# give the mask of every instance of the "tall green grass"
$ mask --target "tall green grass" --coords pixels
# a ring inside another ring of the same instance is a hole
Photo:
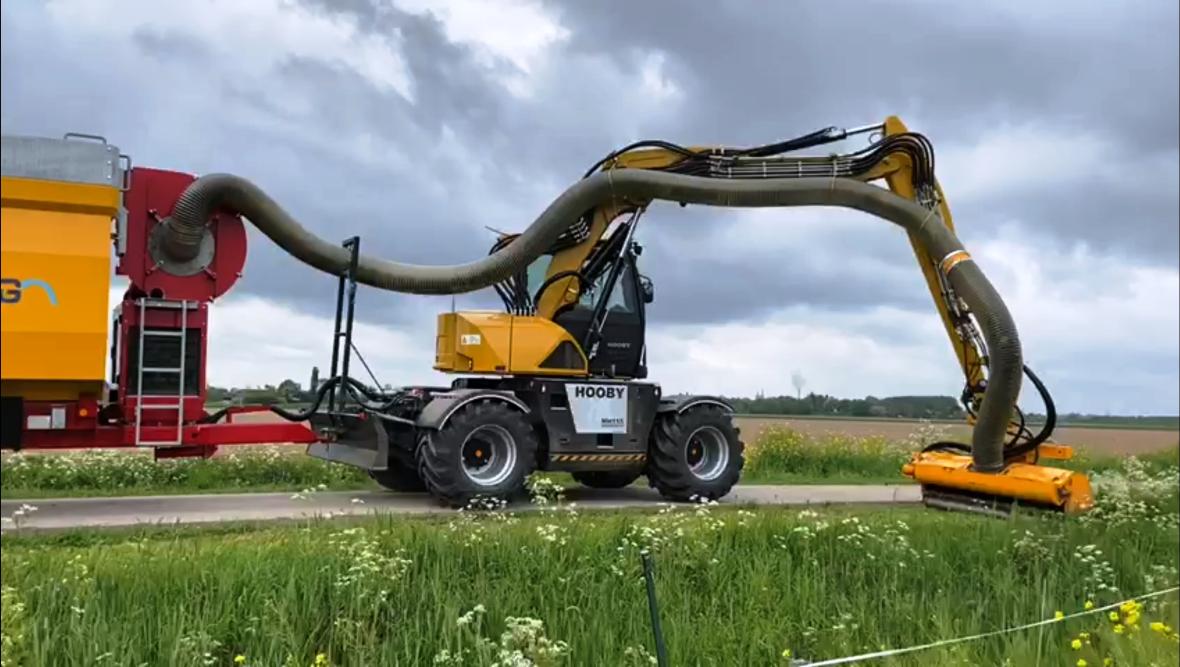
[[[304,454],[302,448],[282,447],[258,447],[236,451],[210,459],[190,458],[154,460],[149,452],[126,452],[110,450],[96,450],[58,454],[49,453],[11,454],[4,457],[0,469],[0,486],[6,498],[78,495],[86,496],[286,490],[313,488],[346,490],[376,487],[364,472],[350,466],[331,464]]]
[[[810,436],[789,428],[771,427],[763,430],[756,442],[748,447],[743,479],[747,481],[793,483],[901,483],[908,479],[901,476],[900,470],[913,454],[932,442],[951,439],[946,425],[927,422],[922,424],[905,440],[891,440],[881,437],[857,437],[837,434]],[[1047,465],[1094,473],[1120,469],[1129,457],[1109,456],[1090,456],[1078,451],[1073,459],[1066,461],[1045,461]],[[1180,447],[1134,457],[1151,471],[1165,470],[1180,465]]]
[[[340,490],[377,489],[377,485],[358,469],[309,457],[296,447],[242,448],[212,459],[168,459],[154,462],[149,452],[89,451],[60,454],[6,454],[0,461],[0,488],[6,498],[33,498],[74,495],[82,496],[262,491],[296,491],[309,488]],[[945,425],[925,423],[906,440],[894,441],[878,437],[857,437],[837,435],[810,436],[787,428],[769,428],[747,447],[743,484],[779,483],[800,484],[829,483],[906,483],[899,470],[912,453],[930,442],[947,438]],[[1083,458],[1054,464],[1085,471],[1100,471],[1118,467],[1123,458]],[[1140,458],[1156,469],[1180,463],[1180,447]]]
[[[7,534],[2,538],[4,665],[231,665],[314,665],[645,665],[652,646],[639,554],[654,553],[661,615],[672,665],[786,665],[789,657],[815,660],[993,630],[1177,584],[1177,479],[1133,471],[1113,485],[1094,516],[1080,520],[1023,516],[1007,521],[915,510],[744,510],[699,506],[668,508],[654,514],[581,514],[565,506],[539,514],[459,513],[451,520],[376,518],[253,529],[247,527],[37,535]],[[1104,614],[886,662],[910,665],[1074,665],[1079,658],[1098,666],[1108,657],[1120,665],[1177,664],[1178,605],[1174,594],[1118,616],[1121,632]]]
[[[763,431],[757,441],[748,448],[744,478],[790,482],[821,480],[836,482],[874,482],[899,483],[903,480],[900,471],[902,466],[920,445],[902,441],[893,441],[880,437],[855,437],[839,435],[811,436],[786,428],[771,427]]]

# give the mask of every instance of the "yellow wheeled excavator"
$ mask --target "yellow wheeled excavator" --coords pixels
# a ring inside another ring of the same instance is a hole
[[[581,217],[580,223],[519,274],[495,286],[511,316],[456,313],[440,316],[436,369],[448,372],[503,372],[503,355],[481,356],[489,350],[477,349],[469,356],[456,351],[464,336],[499,336],[538,360],[564,356],[563,373],[585,372],[592,377],[636,379],[645,377],[644,305],[654,297],[651,283],[637,271],[640,245],[632,240],[638,220],[652,199],[642,196],[613,197]],[[898,117],[890,117],[882,124],[850,129],[828,128],[793,140],[755,148],[682,147],[663,141],[641,141],[608,154],[584,175],[603,174],[609,179],[625,170],[641,170],[731,181],[825,178],[884,182],[892,193],[925,209],[917,228],[907,228],[908,238],[966,379],[961,399],[971,424],[977,425],[989,384],[988,345],[969,304],[948,278],[961,263],[974,261],[961,246],[935,257],[921,236],[922,227],[940,225],[953,233],[954,227],[947,201],[934,175],[934,153],[926,137],[909,131]],[[1015,502],[1078,513],[1093,505],[1088,478],[1073,471],[1037,465],[1040,459],[1071,459],[1072,448],[1049,442],[1057,419],[1052,398],[1036,374],[1019,360],[1020,350],[1014,326],[1004,326],[992,316],[988,323],[999,331],[995,341],[1006,367],[1005,405],[994,400],[974,457],[971,445],[952,442],[932,442],[903,467],[903,473],[921,483],[928,506],[1007,515]],[[1034,435],[1015,401],[1020,387],[1020,370],[1029,378],[1046,406],[1046,420]],[[874,134],[868,149],[847,155],[796,158],[787,154],[864,133]],[[601,473],[574,475],[593,486],[598,479],[634,480],[636,470],[628,474]],[[690,471],[708,447],[690,441],[685,454]],[[730,428],[729,407],[717,399],[705,398],[722,413],[714,416]],[[493,254],[515,241],[517,235],[503,235],[492,249]],[[713,498],[712,488],[689,483],[691,491]],[[739,466],[741,444],[735,442],[730,465]],[[658,461],[659,450],[649,446],[649,472]],[[540,363],[523,371],[530,374],[544,373]],[[1002,443],[995,440],[1001,422],[1006,424]],[[748,205],[739,196],[721,204]],[[997,296],[994,307],[1008,317]],[[658,488],[660,476],[648,475]]]
[[[1050,441],[1055,422],[1053,402],[1041,381],[1024,365],[1015,323],[999,295],[956,236],[947,202],[934,174],[934,153],[929,141],[892,116],[880,124],[851,129],[831,128],[757,147],[687,147],[664,141],[640,141],[607,154],[562,194],[521,234],[501,234],[486,257],[458,266],[411,266],[362,254],[358,237],[337,246],[312,234],[252,182],[230,174],[192,176],[138,169],[124,188],[130,201],[129,235],[143,266],[138,308],[187,313],[190,282],[218,295],[229,286],[215,282],[245,261],[240,218],[244,218],[294,257],[339,279],[332,369],[308,410],[275,412],[294,423],[310,422],[308,454],[363,468],[382,485],[397,490],[426,490],[447,504],[462,506],[480,497],[511,497],[534,470],[568,471],[589,487],[621,487],[645,477],[662,495],[678,501],[726,496],[742,473],[744,449],[729,403],[716,396],[665,397],[659,385],[646,380],[645,308],[654,298],[654,285],[640,273],[636,230],[643,213],[655,202],[728,207],[830,206],[860,210],[904,228],[966,379],[962,400],[973,428],[970,443],[934,442],[910,459],[902,471],[921,484],[927,505],[1004,515],[1017,503],[1079,513],[1093,504],[1087,477],[1076,472],[1039,465],[1039,459],[1069,458],[1071,450]],[[412,386],[384,392],[350,376],[353,316],[357,284],[411,294],[460,294],[493,286],[504,302],[504,312],[447,312],[438,317],[434,369],[457,376],[449,387]],[[184,449],[220,441],[244,442],[246,425],[220,425],[221,412],[190,419],[187,412],[170,427],[176,436],[150,444]],[[46,151],[67,156],[60,146],[34,142],[37,154],[26,160],[25,141],[5,146],[5,175],[43,178]],[[1016,404],[1026,374],[1045,402],[1047,420],[1033,433]],[[53,406],[6,394],[6,407],[38,427],[53,423]],[[800,151],[867,134],[868,147],[844,154],[801,156]],[[157,360],[139,376],[185,367],[183,343],[177,356],[160,346]],[[130,407],[136,419],[117,421],[141,445],[144,407]],[[203,396],[203,371],[180,398]],[[35,443],[40,431],[13,435]]]

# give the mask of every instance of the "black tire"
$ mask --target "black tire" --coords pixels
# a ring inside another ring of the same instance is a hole
[[[678,501],[713,500],[726,496],[739,479],[744,462],[744,444],[730,414],[715,405],[706,404],[692,407],[682,413],[669,413],[658,416],[650,441],[647,473],[652,485],[666,498]]]
[[[418,468],[427,490],[442,502],[453,507],[465,507],[475,498],[507,500],[523,491],[525,479],[535,468],[539,445],[535,431],[519,410],[500,401],[483,400],[466,405],[453,414],[442,429],[426,434],[418,451]],[[483,446],[488,447],[488,454],[483,456]]]
[[[641,476],[643,470],[618,470],[616,471],[581,471],[572,473],[574,480],[587,487],[603,489],[616,489],[625,487],[631,484]]]
[[[372,470],[368,471],[369,476],[381,486],[389,491],[413,493],[426,491],[426,487],[417,470],[406,466],[396,461],[391,461],[387,470]]]

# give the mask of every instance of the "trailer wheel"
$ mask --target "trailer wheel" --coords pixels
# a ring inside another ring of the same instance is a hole
[[[426,487],[436,498],[453,507],[466,507],[476,498],[507,499],[522,492],[525,479],[535,469],[538,444],[536,433],[520,411],[500,401],[484,400],[463,406],[450,418],[442,429],[427,434],[418,450],[419,470]]]
[[[368,471],[369,476],[381,486],[388,490],[398,492],[421,492],[427,489],[417,470],[395,461],[391,461],[387,470],[372,470]]]
[[[705,499],[712,500],[725,496],[738,481],[744,462],[744,445],[730,415],[715,405],[698,405],[680,413],[661,414],[653,428],[647,471],[651,483],[664,497],[679,501]]]
[[[603,489],[614,489],[626,487],[631,484],[641,476],[642,470],[619,470],[617,471],[581,471],[572,473],[574,480],[587,487]]]

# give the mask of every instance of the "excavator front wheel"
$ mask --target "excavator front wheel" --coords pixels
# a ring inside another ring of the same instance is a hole
[[[744,462],[744,445],[729,413],[710,403],[689,408],[683,412],[661,415],[654,426],[650,446],[647,473],[651,484],[665,497],[678,501],[712,500],[725,496],[738,481]]]
[[[442,429],[425,434],[418,450],[418,469],[427,489],[434,496],[452,507],[466,507],[475,499],[506,500],[522,492],[525,480],[535,467],[538,447],[538,440],[534,429],[517,409],[502,402],[486,400],[467,405],[451,416]]]

